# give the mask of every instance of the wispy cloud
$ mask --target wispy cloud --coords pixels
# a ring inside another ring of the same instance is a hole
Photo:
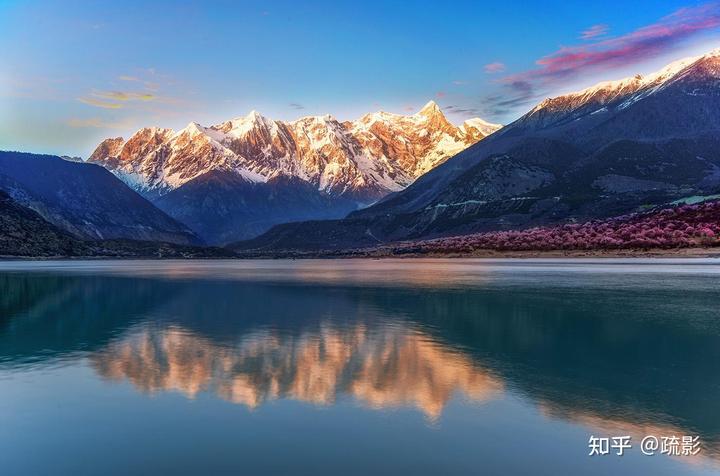
[[[95,99],[93,98],[81,97],[76,99],[85,104],[96,107],[108,109],[119,109],[123,107],[123,104],[116,103]]]
[[[460,80],[455,80],[451,82],[453,83],[451,84],[458,85],[467,85],[468,83],[468,81]]]
[[[445,111],[449,113],[461,116],[465,118],[473,118],[478,117],[482,115],[482,111],[478,108],[467,106],[449,105],[442,108]]]
[[[92,94],[93,96],[105,99],[120,101],[151,101],[157,98],[155,95],[147,93],[128,92],[122,91],[94,91]]]
[[[495,62],[484,65],[484,71],[489,74],[493,74],[498,73],[505,71],[506,67],[505,63],[499,62]]]
[[[297,103],[291,103],[290,102],[289,107],[296,110],[304,110],[305,108],[306,107],[301,104]]]
[[[153,68],[150,68],[144,71],[144,76],[150,76],[154,80],[144,79],[140,76],[128,75],[120,75],[117,79],[121,81],[142,84],[145,90],[152,91],[157,91],[159,88],[159,84],[155,80],[157,74]]]
[[[79,101],[91,106],[109,109],[119,109],[124,107],[124,104],[132,101],[144,102],[155,101],[161,99],[157,96],[146,92],[124,91],[103,91],[93,90],[88,97],[82,97],[78,98]]]
[[[697,7],[683,8],[661,19],[655,23],[621,36],[585,45],[561,48],[556,52],[542,58],[535,63],[540,67],[517,76],[525,79],[531,78],[547,80],[561,79],[591,70],[610,69],[633,64],[641,60],[664,53],[678,46],[678,44],[696,34],[720,27],[720,4],[712,3]]]
[[[511,82],[507,82],[503,84],[503,93],[489,96],[482,99],[483,111],[485,114],[493,116],[506,114],[507,112],[536,101],[543,95],[538,91],[532,82],[523,80],[516,80]]]
[[[76,128],[92,128],[115,129],[124,128],[128,126],[128,122],[107,122],[100,118],[88,118],[86,119],[72,118],[65,121],[65,124],[71,127]]]
[[[446,96],[446,93],[443,91],[439,91],[435,93],[436,98],[442,98]]]
[[[607,33],[609,29],[608,25],[604,24],[598,24],[593,26],[581,32],[580,39],[585,40],[589,40],[594,39]]]
[[[515,106],[535,99],[536,95],[536,90],[532,83],[528,81],[517,80],[511,82],[506,85],[513,93],[510,97],[497,101],[494,105],[502,107]]]
[[[69,97],[67,91],[71,89],[76,79],[69,75],[60,77],[46,76],[29,76],[15,75],[4,71],[0,76],[0,97],[5,96],[19,98],[50,101],[61,100],[65,100]],[[70,98],[74,97],[73,93]]]
[[[500,82],[504,85],[507,95],[502,98],[486,98],[486,103],[494,108],[494,113],[500,114],[508,112],[511,108],[532,102],[546,93],[583,74],[602,72],[634,65],[642,61],[668,53],[676,49],[689,39],[702,33],[717,30],[720,26],[720,3],[714,2],[694,7],[682,8],[662,18],[654,23],[620,36],[586,43],[578,46],[562,47],[553,53],[541,58],[536,61],[537,68],[502,78]]]

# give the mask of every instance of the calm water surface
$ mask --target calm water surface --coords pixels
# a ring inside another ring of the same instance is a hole
[[[651,475],[716,474],[720,471],[720,260],[338,260],[330,261],[148,261],[0,262],[0,475],[161,474],[354,474]],[[645,436],[697,435],[703,446],[698,456],[643,456],[638,443]],[[632,447],[623,455],[588,456],[589,437],[631,436]]]

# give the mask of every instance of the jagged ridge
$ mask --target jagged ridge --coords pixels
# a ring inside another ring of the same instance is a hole
[[[274,121],[254,111],[246,116],[208,127],[193,122],[177,133],[171,129],[143,128],[126,141],[121,138],[106,139],[96,149],[88,160],[103,165],[136,189],[145,193],[162,195],[212,170],[233,171],[250,181],[264,182],[280,175],[293,176],[309,182],[328,194],[350,198],[362,203],[369,203],[389,193],[403,189],[418,177],[438,164],[500,128],[480,119],[468,120],[458,127],[449,122],[435,103],[431,101],[416,114],[407,116],[380,112],[366,115],[355,121],[340,122],[330,115],[305,117],[292,122]]]

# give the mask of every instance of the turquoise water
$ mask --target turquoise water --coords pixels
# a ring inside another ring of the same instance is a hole
[[[444,474],[653,474],[718,474],[720,462],[720,260],[369,260],[279,261],[143,261],[1,262],[0,271],[0,475],[161,474]],[[699,436],[700,452],[695,456],[642,455],[639,441],[646,436]],[[589,437],[630,436],[632,447],[623,455],[589,456]]]

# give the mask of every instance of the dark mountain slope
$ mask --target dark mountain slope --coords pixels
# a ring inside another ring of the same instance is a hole
[[[86,248],[81,242],[48,222],[35,212],[18,204],[4,192],[0,190],[0,256],[71,256],[82,254]]]
[[[162,241],[184,244],[200,243],[198,238],[189,230],[158,209],[102,167],[96,165],[67,161],[58,157],[15,152],[0,152],[0,188],[18,202],[38,212],[43,218],[78,238],[90,240],[120,238]]]
[[[160,197],[155,203],[161,209],[193,230],[208,243],[225,243],[255,237],[277,224],[302,220],[340,218],[356,208],[355,202],[338,197],[332,197],[320,191],[310,183],[294,177],[281,176],[264,183],[250,182],[235,172],[214,170],[192,180],[180,187]]]
[[[0,257],[30,257],[34,258],[59,257],[105,257],[162,258],[186,258],[233,257],[233,253],[224,249],[182,245],[159,242],[128,240],[81,241],[43,219],[38,213],[19,204],[4,192],[0,190]]]

